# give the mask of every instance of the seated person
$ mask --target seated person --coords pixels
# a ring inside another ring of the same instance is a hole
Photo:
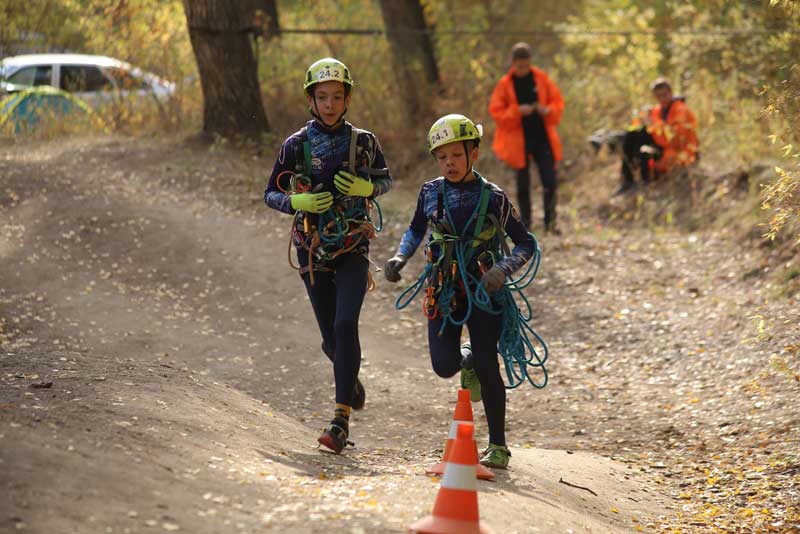
[[[652,85],[652,92],[659,105],[651,108],[649,114],[644,116],[644,126],[634,125],[625,135],[623,140],[622,185],[616,194],[621,194],[634,188],[634,169],[639,168],[642,182],[648,182],[656,175],[663,175],[676,168],[685,167],[695,162],[697,158],[698,144],[696,131],[697,119],[682,99],[674,97],[669,82],[663,78],[658,78]]]

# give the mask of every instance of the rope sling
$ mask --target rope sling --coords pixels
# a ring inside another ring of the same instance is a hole
[[[491,297],[479,277],[510,253],[505,232],[496,216],[487,212],[492,187],[476,173],[481,185],[481,198],[460,233],[455,227],[445,195],[445,179],[438,190],[438,223],[429,218],[431,237],[425,248],[427,262],[424,270],[415,282],[399,294],[394,305],[398,310],[406,308],[424,288],[423,312],[429,320],[442,319],[439,335],[450,325],[461,326],[466,324],[475,308],[494,315],[502,315],[501,328],[497,349],[504,362],[508,389],[513,389],[526,381],[536,388],[544,388],[549,380],[545,365],[548,355],[547,344],[531,325],[532,307],[524,291],[535,280],[541,261],[541,251],[534,235],[529,233],[535,244],[534,253],[524,273],[517,278],[509,280]],[[463,235],[474,221],[473,236]],[[460,318],[455,314],[462,310],[464,316]],[[487,221],[491,224],[484,229]]]
[[[367,242],[382,230],[383,224],[382,212],[379,203],[374,199],[340,196],[328,210],[319,214],[315,225],[307,212],[297,211],[292,221],[288,250],[289,265],[302,274],[309,273],[311,286],[315,283],[315,271],[333,271],[329,264],[340,256],[366,246]],[[276,179],[279,190],[289,195],[308,192],[318,192],[324,185],[320,183],[312,187],[311,168],[311,147],[304,127],[303,155],[302,164],[298,163],[295,171],[287,170],[279,174]],[[369,166],[368,158],[364,157],[361,166],[357,166],[357,146],[359,130],[352,126],[347,170],[353,174],[359,173],[366,174],[370,182],[373,176],[388,175],[388,169],[374,169]],[[304,267],[294,263],[292,256],[293,244],[298,244],[308,253],[308,265]],[[370,271],[368,288],[370,292],[376,285]],[[281,180],[289,177],[288,187],[281,187]],[[372,214],[374,209],[377,215],[377,225]]]

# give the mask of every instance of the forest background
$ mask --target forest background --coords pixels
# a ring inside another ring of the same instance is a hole
[[[275,144],[307,117],[299,80],[307,64],[326,54],[344,59],[356,75],[357,99],[349,117],[379,133],[398,169],[425,154],[417,119],[426,124],[443,112],[459,111],[493,128],[487,112],[488,95],[508,66],[508,49],[517,40],[533,44],[534,63],[545,69],[560,86],[567,104],[560,131],[565,143],[568,163],[586,152],[586,136],[599,128],[625,128],[635,110],[650,103],[649,81],[665,75],[698,115],[705,166],[724,171],[782,159],[770,184],[751,184],[764,198],[769,238],[797,239],[800,95],[800,3],[790,0],[728,2],[717,0],[635,2],[627,0],[580,1],[526,0],[512,4],[479,0],[468,1],[438,0],[393,3],[362,0],[276,2],[261,0],[239,1],[237,28],[252,43],[266,119],[259,127],[267,143]],[[114,114],[114,127],[132,134],[203,129],[203,95],[183,4],[180,0],[33,0],[29,2],[4,2],[0,12],[0,57],[30,51],[71,51],[115,56],[178,83],[177,96],[166,109]],[[400,19],[400,27],[384,23]],[[779,230],[788,224],[790,228],[782,236]],[[215,3],[187,1],[186,5]]]

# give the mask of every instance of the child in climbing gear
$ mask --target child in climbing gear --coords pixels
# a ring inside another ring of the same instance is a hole
[[[329,426],[319,437],[318,442],[338,454],[348,444],[350,411],[364,408],[365,390],[358,377],[361,360],[358,326],[360,312],[366,292],[374,285],[369,269],[369,242],[380,229],[381,223],[373,221],[373,212],[381,213],[374,198],[389,191],[392,181],[379,142],[374,134],[357,128],[343,119],[351,100],[354,81],[346,65],[337,59],[325,58],[313,63],[307,70],[303,87],[313,118],[302,129],[288,137],[282,145],[265,193],[265,202],[269,207],[294,216],[289,247],[290,264],[299,271],[306,288],[322,336],[322,351],[333,362],[336,394],[334,416]],[[292,264],[292,248],[296,249],[297,265]]]
[[[425,270],[415,283],[401,294],[396,303],[397,308],[404,308],[425,288],[423,310],[428,320],[428,339],[433,370],[441,377],[448,378],[461,371],[461,388],[469,389],[473,403],[483,399],[489,430],[489,443],[480,460],[484,466],[506,469],[510,456],[505,437],[506,393],[498,362],[498,349],[504,359],[511,388],[526,380],[538,387],[545,387],[546,344],[527,324],[531,310],[520,311],[512,293],[529,284],[537,272],[540,256],[537,242],[518,215],[505,192],[482,177],[472,166],[478,159],[482,128],[463,115],[451,114],[438,119],[427,134],[428,146],[443,176],[423,184],[413,218],[394,256],[385,263],[384,276],[390,282],[399,282],[401,270],[429,232],[425,249],[427,262]],[[535,380],[528,373],[529,368],[538,368],[544,379]],[[461,344],[463,325],[468,327],[470,342]],[[527,264],[527,272],[515,281],[511,276]],[[513,251],[506,244],[506,234],[514,242]]]

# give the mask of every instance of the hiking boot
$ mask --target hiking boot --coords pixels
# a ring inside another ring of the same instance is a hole
[[[354,390],[352,402],[352,410],[360,410],[364,408],[365,402],[365,389],[363,385],[357,377],[356,384]]]
[[[471,343],[464,343],[461,348],[462,361],[460,366],[462,367],[460,376],[462,389],[468,389],[470,392],[470,398],[472,402],[477,402],[481,400],[481,387],[480,382],[474,367],[474,358],[471,349]]]
[[[545,225],[545,233],[550,235],[557,236],[561,236],[562,232],[558,227],[555,222],[551,222]]]
[[[636,191],[637,187],[635,182],[623,182],[619,188],[612,196],[612,198]]]
[[[348,423],[346,419],[339,417],[335,417],[328,428],[318,437],[318,443],[328,448],[336,454],[338,454],[347,446],[348,428]]]
[[[503,445],[496,445],[490,443],[483,453],[480,459],[480,464],[487,467],[498,469],[507,469],[511,453],[507,446]]]

